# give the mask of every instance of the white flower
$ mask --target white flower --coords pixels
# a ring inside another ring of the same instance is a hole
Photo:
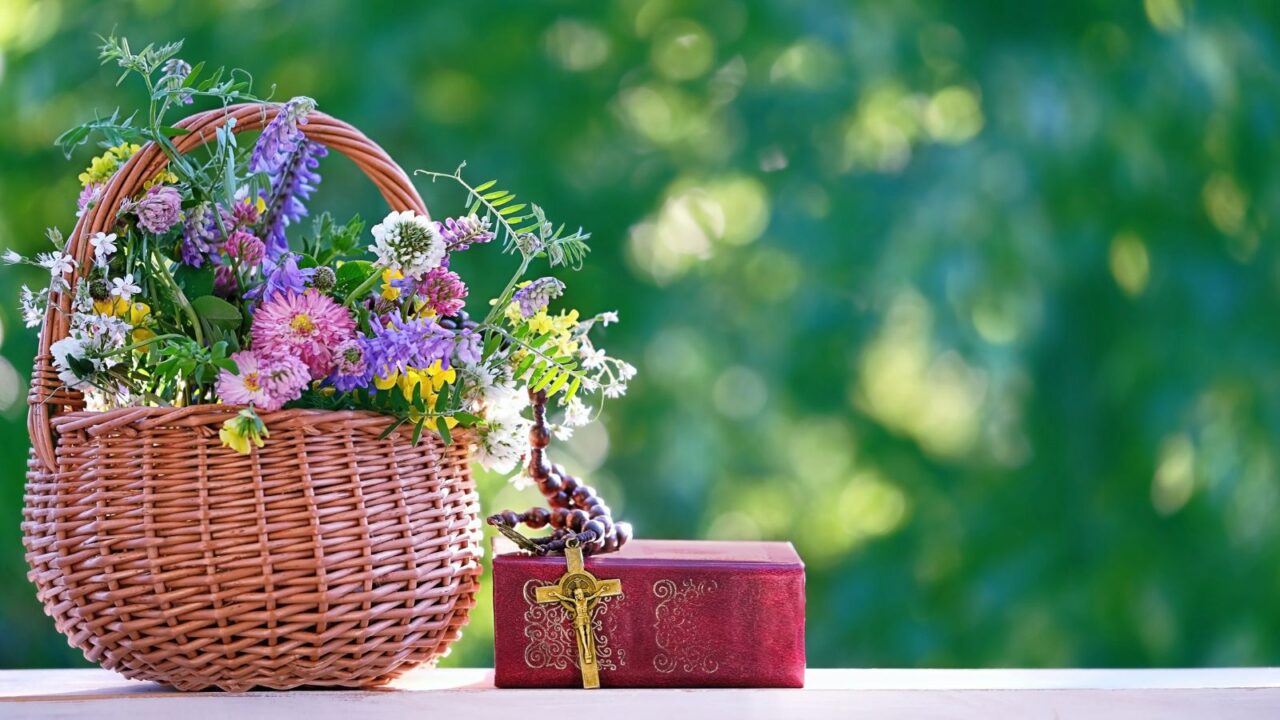
[[[74,269],[76,265],[75,260],[68,254],[60,252],[55,252],[51,253],[42,253],[37,256],[37,261],[39,265],[49,269],[52,278],[60,278],[66,273]]]
[[[634,378],[637,372],[636,368],[631,364],[624,362],[619,362],[617,369],[619,379],[624,382],[629,381]]]
[[[596,392],[599,388],[599,384],[597,380],[589,377],[584,377],[582,381],[580,389],[588,394]]]
[[[604,395],[608,398],[618,398],[624,396],[626,391],[626,386],[621,383],[612,383],[604,387]]]
[[[133,295],[141,292],[141,288],[135,284],[133,275],[130,273],[121,278],[116,278],[112,280],[113,287],[110,293],[127,301],[129,301]]]
[[[34,293],[28,286],[22,285],[20,300],[22,313],[25,325],[29,328],[39,325],[43,318],[49,290],[43,290],[38,294]]]
[[[564,424],[570,427],[581,427],[590,423],[591,419],[590,409],[576,396],[568,402],[565,409]]]
[[[619,322],[619,317],[617,311],[609,311],[598,314],[600,315],[598,316],[602,326],[606,327],[611,324]]]
[[[522,491],[534,485],[532,478],[525,472],[521,471],[511,476],[507,481],[518,491]]]
[[[582,368],[586,370],[593,370],[603,367],[607,358],[605,352],[601,349],[594,348],[589,342],[584,342],[579,353],[582,360]]]
[[[7,264],[18,264],[24,260],[23,256],[11,249],[7,249],[0,258],[0,260]]]
[[[527,439],[531,421],[519,415],[513,415],[487,420],[487,426],[482,429],[475,447],[475,458],[485,469],[503,474],[511,472],[522,457],[527,446]]]
[[[108,234],[101,232],[97,232],[90,239],[90,243],[94,249],[94,254],[95,264],[99,267],[106,267],[112,255],[116,252],[117,248],[115,242],[117,238],[116,233]]]
[[[556,439],[562,441],[567,441],[571,439],[574,432],[574,428],[561,424],[552,424],[551,429]]]
[[[74,337],[68,337],[51,344],[50,350],[59,378],[65,386],[75,389],[87,384],[84,380],[77,375],[71,368],[71,360],[82,360],[86,358],[86,343],[81,339]]]
[[[442,263],[446,252],[446,244],[435,223],[426,217],[409,210],[401,212],[392,212],[370,230],[376,242],[368,248],[377,258],[375,263],[378,267],[401,271],[407,277],[418,278]]]

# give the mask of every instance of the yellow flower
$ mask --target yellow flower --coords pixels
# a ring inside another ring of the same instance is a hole
[[[557,339],[556,344],[557,350],[561,356],[566,356],[575,357],[579,346],[576,341],[571,340],[570,336],[566,335]]]
[[[265,438],[269,438],[269,432],[262,421],[252,409],[248,408],[241,411],[224,422],[219,432],[220,439],[224,447],[230,448],[241,454],[249,454],[251,444],[259,448],[263,447]]]
[[[389,300],[394,300],[398,299],[401,293],[400,289],[393,286],[392,281],[398,279],[402,279],[403,275],[399,270],[385,269],[382,272],[382,287],[381,294],[384,299]]]
[[[556,332],[563,334],[569,333],[577,327],[579,314],[576,309],[568,312],[567,314],[562,311],[560,315],[553,320],[553,325]]]
[[[136,144],[125,143],[109,149],[100,156],[93,158],[88,168],[77,177],[84,186],[107,181],[117,170],[121,164],[139,150],[140,146]]]
[[[394,372],[387,376],[375,376],[374,381],[375,387],[379,390],[387,390],[397,385],[400,377],[398,373]]]
[[[162,184],[177,184],[180,180],[174,173],[166,169],[155,176],[144,184],[144,190],[149,190],[151,187]]]
[[[129,308],[129,320],[130,324],[136,327],[145,323],[149,317],[151,312],[149,305],[141,302],[134,302]]]
[[[523,317],[518,302],[510,302],[504,311],[504,316],[511,325],[516,326],[522,321]]]
[[[93,306],[95,313],[100,315],[120,317],[123,318],[128,316],[130,311],[130,306],[128,302],[122,298],[118,297],[109,297],[103,300],[95,300]]]
[[[537,314],[528,319],[528,325],[530,330],[539,334],[544,334],[550,332],[554,329],[555,325],[553,321],[544,310],[540,310]]]

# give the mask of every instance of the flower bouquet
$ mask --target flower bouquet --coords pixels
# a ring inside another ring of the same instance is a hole
[[[635,370],[598,347],[589,335],[617,317],[550,309],[566,286],[545,271],[582,265],[589,235],[553,225],[539,208],[488,182],[472,185],[458,172],[423,174],[456,187],[462,200],[457,217],[433,221],[405,173],[359,131],[320,112],[308,97],[277,104],[254,98],[248,74],[183,63],[179,43],[133,51],[125,40],[106,38],[100,55],[144,83],[149,99],[141,114],[114,113],[72,129],[57,140],[67,155],[96,137],[105,149],[82,174],[76,229],[66,238],[50,229],[51,250],[29,259],[9,251],[4,260],[41,265],[52,278],[44,290],[21,289],[27,326],[43,326],[30,397],[33,449],[23,532],[32,579],[60,630],[91,659],[129,675],[187,688],[375,684],[440,655],[457,636],[473,600],[478,564],[477,506],[469,463],[507,474],[529,447],[529,395],[552,398],[560,410],[551,428],[562,437],[594,415],[586,399],[621,396]],[[330,147],[351,158],[373,181],[394,210],[367,231],[359,217],[342,223],[308,209]],[[517,268],[502,290],[475,318],[467,312],[468,287],[450,259],[488,246],[512,254]],[[171,114],[198,101],[214,107],[171,124]],[[238,134],[256,130],[256,141],[244,144]]]

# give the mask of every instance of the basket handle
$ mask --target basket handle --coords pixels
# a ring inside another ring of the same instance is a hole
[[[84,403],[81,392],[63,388],[53,365],[50,347],[69,333],[71,293],[60,293],[51,299],[42,325],[29,394],[28,428],[35,454],[47,471],[54,472],[54,433],[50,422],[55,409],[83,409]],[[306,124],[298,125],[305,136],[347,156],[371,179],[393,211],[412,210],[424,215],[428,214],[420,195],[403,169],[381,148],[352,126],[316,110],[308,114]],[[68,241],[67,250],[76,261],[76,267],[72,272],[71,287],[90,262],[92,248],[88,240],[94,233],[110,231],[124,202],[142,190],[144,183],[165,169],[169,159],[155,143],[148,143],[128,160],[108,182],[98,203],[80,218]],[[264,128],[276,115],[281,106],[263,103],[245,103],[195,114],[175,124],[188,132],[173,139],[177,150],[184,154],[214,139],[217,130],[233,120],[236,133]]]

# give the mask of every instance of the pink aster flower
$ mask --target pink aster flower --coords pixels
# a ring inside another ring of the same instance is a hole
[[[216,383],[216,391],[224,404],[252,405],[261,410],[269,412],[280,409],[285,403],[298,397],[309,382],[309,370],[301,360],[293,356],[265,354],[250,350],[234,353],[231,357],[238,366],[239,373],[222,370]]]
[[[144,196],[135,203],[130,203],[129,210],[137,215],[139,225],[152,233],[159,234],[165,233],[181,220],[181,195],[174,187],[162,185],[152,186]]]
[[[334,367],[333,350],[345,341],[354,338],[355,323],[349,312],[327,296],[312,289],[303,293],[283,292],[272,296],[256,310],[251,330],[253,345],[258,352],[291,355],[301,359],[309,369],[311,379],[317,380],[326,377]]]

